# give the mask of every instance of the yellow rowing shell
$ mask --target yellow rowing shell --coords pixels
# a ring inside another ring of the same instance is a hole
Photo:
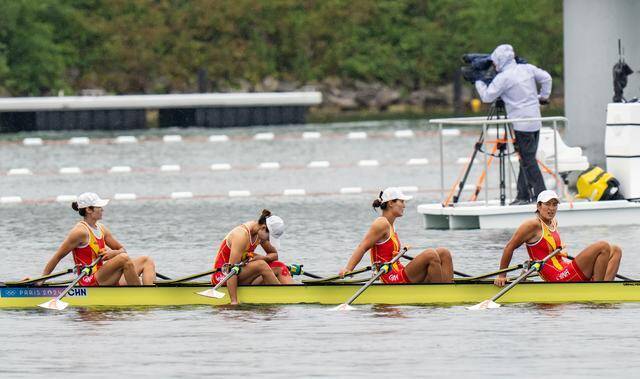
[[[201,296],[195,293],[209,287],[205,284],[139,287],[76,287],[63,299],[72,306],[87,307],[103,306],[108,307],[164,306],[197,305],[224,305],[230,301],[227,295],[221,299],[210,298]],[[609,282],[561,283],[527,282],[519,284],[501,298],[499,303],[560,303],[583,302],[605,303],[640,302],[640,281],[622,282]],[[451,284],[405,284],[393,285],[375,284],[370,287],[356,300],[355,304],[433,305],[473,304],[490,298],[501,289],[489,282],[472,282]],[[351,297],[361,286],[360,284],[297,284],[286,286],[240,286],[238,293],[240,302],[246,304],[341,304]],[[0,308],[31,308],[56,296],[66,287],[62,286],[8,286],[0,288]],[[220,290],[226,293],[226,287]]]

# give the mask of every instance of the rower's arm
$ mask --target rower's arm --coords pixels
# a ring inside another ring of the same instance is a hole
[[[122,253],[126,253],[126,249],[124,247],[113,235],[110,230],[106,226],[102,225],[105,236],[105,243],[110,249],[119,251]]]
[[[508,242],[504,248],[502,257],[500,263],[500,269],[507,268],[512,260],[513,252],[518,248],[524,243],[531,240],[535,236],[538,225],[536,221],[525,221],[516,231]],[[504,277],[506,274],[499,274]]]
[[[70,231],[70,232],[54,254],[50,259],[43,270],[43,276],[50,274],[54,270],[58,263],[76,247],[79,246],[85,242],[87,238],[86,231],[81,228],[76,227]]]
[[[244,233],[240,234],[241,233],[232,232],[229,236],[229,241],[231,245],[231,250],[229,260],[229,264],[237,264],[241,262],[243,254],[245,250],[244,248],[249,243],[248,239]],[[226,284],[230,298],[232,304],[238,304],[237,293],[238,279],[238,275],[235,275],[227,280]]]
[[[362,259],[365,253],[378,241],[382,239],[389,227],[387,222],[382,219],[377,219],[372,225],[363,239],[353,252],[347,264],[341,272],[341,274],[351,271],[357,266]]]
[[[268,263],[274,262],[274,261],[278,260],[278,253],[276,248],[267,240],[268,241],[264,241],[260,244],[264,251],[265,251],[266,255],[262,255],[256,254],[254,255],[253,260],[263,260],[267,262]]]

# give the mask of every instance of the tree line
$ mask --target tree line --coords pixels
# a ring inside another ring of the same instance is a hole
[[[207,89],[214,91],[237,87],[241,82],[257,83],[268,77],[300,84],[320,82],[331,77],[349,81],[377,82],[390,86],[411,90],[450,82],[461,63],[460,56],[468,52],[489,52],[500,43],[511,43],[521,57],[547,70],[558,80],[562,75],[562,2],[555,0],[466,0],[93,0],[0,0],[0,96],[32,96],[55,95],[61,90],[68,94],[74,94],[85,88],[101,88],[113,94],[195,92],[198,88],[198,72],[206,73]]]

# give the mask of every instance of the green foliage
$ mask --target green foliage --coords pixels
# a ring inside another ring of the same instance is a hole
[[[205,68],[212,89],[226,88],[243,82],[258,83],[268,76],[303,83],[335,77],[348,81],[380,82],[410,90],[449,82],[460,63],[460,56],[467,52],[490,52],[499,43],[512,43],[519,55],[548,70],[557,78],[562,75],[562,4],[554,0],[468,0],[191,0],[0,0],[0,91],[16,95],[36,95],[55,94],[59,89],[76,90],[99,87],[114,93],[145,93],[190,92],[197,90],[197,71]]]

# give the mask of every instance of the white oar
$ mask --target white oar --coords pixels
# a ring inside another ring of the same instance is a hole
[[[241,270],[241,267],[246,263],[242,262],[239,264],[233,265],[228,274],[217,284],[212,288],[196,293],[196,294],[207,297],[217,298],[219,299],[224,297],[225,293],[216,290],[223,285],[232,277],[239,274]]]
[[[60,310],[64,310],[69,304],[61,300],[82,278],[90,274],[91,274],[92,268],[96,265],[102,260],[104,256],[100,255],[89,265],[82,268],[78,277],[55,298],[48,301],[38,306],[46,309]]]
[[[537,261],[532,264],[528,271],[527,271],[498,293],[490,299],[482,301],[482,302],[470,307],[467,307],[467,309],[472,310],[480,310],[490,308],[499,308],[501,305],[495,302],[497,300],[523,280],[533,273],[539,271],[543,267],[545,263],[561,251],[562,251],[562,248],[558,248],[552,252],[548,255],[541,261]]]
[[[383,264],[375,275],[364,284],[348,301],[332,309],[333,310],[350,310],[354,308],[350,306],[367,288],[381,276],[387,273],[393,264],[401,258],[403,254],[407,252],[408,248],[404,247],[391,261]]]

